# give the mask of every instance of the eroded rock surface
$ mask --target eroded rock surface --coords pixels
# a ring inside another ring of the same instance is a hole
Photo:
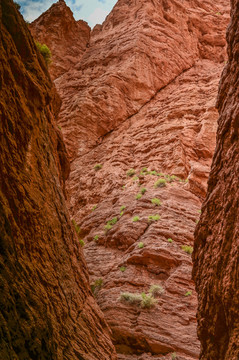
[[[126,0],[119,0],[102,26],[96,26],[91,33],[90,44],[78,65],[56,80],[57,89],[64,100],[60,117],[60,121],[68,151],[72,159],[76,158],[84,152],[89,144],[95,144],[97,139],[112,130],[131,116],[137,113],[144,104],[151,100],[157,92],[173,80],[184,71],[192,67],[199,58],[208,59],[223,63],[225,59],[225,38],[224,33],[228,20],[228,0],[222,0],[216,3],[205,1],[187,1],[181,2],[169,0],[160,1]]]
[[[81,229],[80,236],[85,243],[84,250],[90,273],[91,284],[98,302],[112,331],[112,337],[120,360],[197,360],[200,349],[196,334],[196,315],[197,302],[191,275],[192,261],[189,253],[193,244],[193,231],[198,220],[202,200],[206,193],[207,179],[214,149],[218,113],[215,108],[215,103],[219,79],[226,57],[224,32],[229,19],[229,3],[223,0],[216,3],[205,1],[119,1],[102,26],[96,26],[92,31],[89,45],[78,64],[54,82],[64,102],[59,120],[71,159],[71,174],[67,185],[70,213]],[[122,293],[129,292],[135,295],[148,294],[151,285],[160,286],[161,292],[155,296],[156,302],[152,307],[146,308],[120,299]],[[154,185],[160,179],[159,188]]]
[[[30,24],[30,29],[34,38],[41,43],[45,43],[50,48],[52,55],[52,62],[49,69],[52,79],[56,79],[66,72],[74,67],[80,60],[89,42],[90,34],[91,30],[87,23],[82,20],[76,21],[73,16],[71,9],[65,4],[64,0],[60,0],[51,6],[50,9],[43,13],[40,17]],[[47,33],[45,32],[47,27]]]
[[[5,360],[16,359],[20,360],[33,359],[116,359],[115,352],[109,336],[109,331],[102,314],[90,291],[86,264],[76,235],[72,227],[63,194],[62,186],[69,173],[69,165],[61,134],[55,123],[61,102],[51,81],[42,56],[38,53],[26,24],[11,0],[2,0],[0,6],[0,86],[1,90],[0,109],[0,265],[0,358]]]
[[[238,23],[239,9],[238,1],[231,1],[232,9],[232,19],[227,33],[228,47],[228,63],[224,70],[219,88],[218,107],[220,114],[217,135],[217,143],[208,185],[207,196],[203,206],[200,222],[196,230],[195,237],[194,267],[193,272],[199,297],[198,318],[198,334],[202,344],[201,359],[206,360],[218,359],[223,360],[237,360],[239,356],[239,309],[238,305],[239,293],[238,239],[239,221],[239,204],[238,193],[239,183],[238,178],[239,150],[238,136],[239,122],[238,55],[239,49],[238,45],[239,27]]]

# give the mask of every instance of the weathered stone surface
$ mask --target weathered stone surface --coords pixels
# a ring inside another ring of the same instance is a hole
[[[231,1],[232,9],[232,19],[227,34],[229,59],[223,73],[219,89],[218,104],[220,115],[217,134],[217,143],[211,171],[209,179],[207,196],[203,206],[200,222],[195,233],[195,245],[193,273],[199,298],[198,316],[198,334],[202,344],[201,359],[206,360],[218,359],[223,360],[237,360],[239,356],[239,274],[238,257],[239,203],[238,192],[239,184],[238,175],[239,153],[238,138],[239,120],[238,55],[239,49],[238,45],[239,29],[238,19],[239,13],[239,1]]]
[[[98,138],[113,130],[129,117],[137,113],[144,104],[151,100],[157,92],[173,80],[184,71],[192,67],[199,58],[208,59],[223,63],[225,59],[225,38],[224,33],[228,18],[228,0],[222,0],[216,3],[202,0],[181,2],[168,0],[160,1],[126,0],[119,0],[114,8],[102,26],[97,26],[92,32],[89,46],[77,66],[56,80],[57,89],[64,100],[60,116],[60,120],[67,148],[72,159],[80,156],[89,144],[95,144]]]
[[[196,321],[195,317],[197,302],[191,275],[191,257],[182,249],[182,245],[193,246],[193,232],[198,219],[202,200],[206,194],[207,179],[215,144],[217,114],[215,102],[220,74],[226,59],[224,32],[229,18],[229,3],[225,0],[215,3],[204,1],[130,1],[120,0],[102,26],[96,26],[91,33],[90,44],[78,64],[55,81],[63,101],[59,122],[72,160],[70,177],[67,186],[70,212],[81,229],[80,235],[85,243],[84,251],[90,272],[90,279],[97,300],[112,330],[114,343],[120,360],[167,360],[175,358],[182,360],[197,360],[199,355],[199,344],[196,334]],[[151,284],[163,286],[164,293],[157,297],[158,303],[149,309],[118,300],[122,291],[136,294],[147,293]],[[155,188],[154,183],[161,178],[167,180],[166,187]],[[112,219],[117,222],[105,233],[105,224]],[[144,186],[147,190],[139,200],[135,198]],[[136,173],[132,177],[125,175],[130,168],[134,168]],[[158,221],[148,221],[151,215],[162,216]],[[153,197],[161,200],[161,205],[152,204]],[[180,178],[170,178],[169,174],[175,174]],[[134,216],[139,216],[139,221],[132,221]],[[141,173],[143,167],[151,171]]]
[[[75,21],[72,12],[69,7],[65,4],[64,0],[60,0],[51,6],[50,9],[45,12],[37,19],[29,25],[34,38],[41,43],[45,43],[50,48],[52,55],[52,62],[49,69],[52,79],[57,78],[75,66],[80,60],[89,42],[90,34],[91,30],[87,23],[81,20]]]
[[[45,66],[43,57],[38,53],[26,24],[11,0],[2,0],[0,6],[0,87],[1,91],[0,110],[0,270],[0,358],[5,360],[16,359],[21,360],[34,359],[116,359],[115,352],[109,336],[109,330],[104,320],[103,315],[92,296],[90,291],[86,264],[76,235],[71,224],[62,190],[62,185],[69,173],[69,165],[65,155],[65,149],[61,135],[55,124],[60,102]]]

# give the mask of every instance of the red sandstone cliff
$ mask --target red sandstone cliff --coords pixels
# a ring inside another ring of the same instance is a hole
[[[51,6],[49,10],[44,13],[30,25],[30,29],[35,39],[36,39],[41,43],[45,43],[50,49],[52,53],[52,63],[49,68],[49,71],[53,79],[57,78],[75,66],[80,60],[89,42],[90,34],[90,28],[87,23],[81,20],[75,21],[72,12],[69,7],[65,4],[64,0],[60,0]],[[47,34],[45,30],[47,27]]]
[[[193,273],[199,298],[198,316],[198,334],[202,344],[201,359],[206,360],[239,360],[239,309],[238,305],[239,293],[238,239],[239,213],[238,190],[239,186],[238,175],[239,153],[238,139],[239,121],[238,55],[239,51],[238,41],[239,33],[238,19],[239,15],[239,1],[231,1],[232,8],[231,13],[232,19],[227,33],[228,49],[228,62],[222,75],[217,103],[220,115],[218,122],[217,143],[209,179],[207,196],[203,205],[201,218],[195,233],[195,245]]]
[[[69,173],[69,167],[61,134],[54,123],[60,108],[60,100],[50,80],[43,57],[38,53],[26,24],[11,0],[2,0],[0,4],[0,88],[1,92],[0,107],[0,264],[0,360],[15,359],[21,360],[32,359],[116,359],[115,352],[109,337],[109,331],[102,314],[89,289],[87,269],[79,243],[70,221],[63,194],[62,186]]]
[[[119,359],[126,360],[170,360],[176,358],[182,360],[199,359],[199,344],[196,334],[196,312],[197,302],[191,275],[192,262],[190,256],[182,246],[193,246],[193,232],[199,217],[201,202],[206,192],[207,180],[214,148],[218,114],[215,105],[220,74],[226,60],[225,41],[224,33],[229,19],[229,1],[223,0],[213,4],[203,0],[177,1],[131,1],[119,0],[102,26],[96,26],[91,33],[90,42],[79,63],[55,81],[63,102],[59,120],[71,159],[71,175],[67,183],[70,213],[81,228],[80,236],[85,242],[84,252],[87,260],[92,285],[97,300],[111,328]],[[128,292],[138,295],[148,292],[151,285],[161,286],[162,290],[154,307],[148,308],[120,300],[121,292]],[[131,167],[136,173],[131,177],[126,174]],[[165,187],[156,187],[155,183],[160,179]],[[43,31],[47,36],[48,28]],[[179,178],[171,177],[172,173]]]

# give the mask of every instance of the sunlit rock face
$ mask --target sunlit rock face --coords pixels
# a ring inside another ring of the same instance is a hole
[[[228,50],[228,62],[223,72],[220,84],[217,104],[220,115],[218,123],[217,143],[209,179],[207,196],[203,205],[201,218],[195,233],[195,245],[193,273],[199,298],[198,316],[198,334],[202,344],[201,359],[235,360],[239,358],[239,316],[238,303],[239,291],[238,280],[239,276],[238,259],[238,228],[239,224],[238,199],[238,175],[239,151],[238,134],[239,124],[238,117],[239,113],[238,100],[239,96],[238,81],[238,44],[239,28],[238,24],[239,8],[239,1],[231,1],[231,22],[227,32]]]
[[[58,119],[71,161],[71,173],[66,185],[70,212],[73,219],[79,224],[81,240],[85,242],[84,251],[89,269],[91,285],[98,303],[112,331],[112,338],[120,360],[195,360],[199,358],[200,346],[196,332],[196,318],[197,298],[191,278],[192,262],[190,253],[194,245],[193,232],[200,216],[201,203],[207,191],[207,181],[215,145],[218,114],[215,105],[221,72],[227,60],[225,35],[226,27],[229,21],[229,2],[223,0],[216,3],[204,1],[127,1],[119,0],[102,25],[98,25],[92,30],[89,43],[79,63],[54,81],[64,104]],[[144,303],[124,300],[122,294],[127,292],[143,300],[149,293],[151,285],[160,286],[161,291],[155,295],[152,306],[144,307]]]
[[[64,183],[69,174],[69,165],[61,133],[55,123],[61,102],[50,79],[44,59],[37,50],[27,26],[11,0],[2,0],[0,6],[0,87],[1,91],[0,108],[0,266],[0,354],[1,360],[56,359],[117,359],[109,336],[110,332],[104,320],[103,315],[95,301],[90,290],[86,265],[79,242],[70,220],[63,193]]]

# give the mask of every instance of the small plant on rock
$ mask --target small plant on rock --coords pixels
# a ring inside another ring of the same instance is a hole
[[[92,211],[94,211],[97,207],[97,205],[94,205],[91,210]]]
[[[182,245],[181,247],[183,251],[184,251],[189,254],[192,254],[193,250],[193,247],[191,246],[186,245]]]
[[[144,248],[144,243],[143,242],[139,242],[138,247],[138,248],[142,249],[140,248]]]
[[[158,302],[157,299],[154,298],[152,294],[148,294],[142,293],[141,294],[142,299],[140,305],[143,308],[150,308],[156,304]]]
[[[101,289],[101,288],[103,284],[103,279],[101,278],[97,279],[96,279],[92,285],[91,283],[91,289],[94,295],[95,294]]]
[[[128,170],[126,174],[128,177],[133,177],[131,176],[135,175],[136,171],[133,169],[129,169],[131,170]]]
[[[160,179],[158,180],[157,180],[154,186],[156,188],[161,187],[165,187],[166,185],[166,180],[164,179]]]
[[[157,214],[155,215],[150,215],[148,218],[149,221],[151,222],[160,220],[160,216]]]
[[[126,208],[125,204],[124,206],[123,204],[120,208],[120,212],[124,211]]]
[[[85,246],[85,244],[84,240],[80,239],[79,238],[79,242],[81,247]]]
[[[135,222],[139,221],[140,220],[139,216],[134,216],[136,217],[133,217],[132,221]]]
[[[94,166],[94,170],[98,171],[99,170],[101,169],[103,165],[101,164],[97,164]]]
[[[140,302],[141,304],[142,298],[140,294],[135,294],[127,292],[123,293],[121,293],[120,296],[120,300],[123,301],[129,302],[131,304],[138,304],[139,306]]]
[[[188,291],[183,295],[186,297],[191,296],[192,295],[192,291]]]
[[[177,356],[175,352],[173,353],[172,354],[172,360],[174,360],[178,357]]]
[[[107,233],[111,228],[112,230],[112,225],[107,223],[104,228],[105,229],[105,233]]]
[[[140,192],[142,195],[146,193],[147,191],[147,189],[146,188],[142,188],[141,190],[140,188]]]
[[[121,266],[120,269],[121,272],[125,272],[126,271],[126,267],[125,266]]]
[[[162,286],[158,285],[151,285],[149,291],[150,294],[152,294],[152,296],[162,295],[164,292],[164,290]]]
[[[99,237],[99,235],[95,235],[94,237],[94,241],[98,241]]]
[[[151,203],[157,206],[160,206],[161,204],[161,200],[157,198],[153,198],[152,200],[151,198]]]
[[[45,44],[41,44],[37,41],[35,41],[36,46],[39,51],[43,57],[47,66],[51,63],[51,52],[47,45]]]
[[[142,198],[142,195],[141,194],[137,194],[135,198],[137,199],[135,200],[138,200]]]
[[[174,241],[170,238],[168,238],[168,242],[171,243]]]

